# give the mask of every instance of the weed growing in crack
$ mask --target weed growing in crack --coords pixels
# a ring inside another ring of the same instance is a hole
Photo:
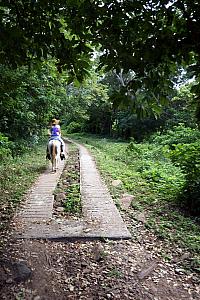
[[[76,145],[72,144],[69,144],[68,158],[62,175],[55,192],[55,200],[54,207],[57,211],[57,215],[60,210],[62,215],[81,215],[81,209],[80,186],[80,174],[79,155],[79,151]],[[61,206],[63,209],[59,209]]]
[[[67,188],[66,193],[66,201],[64,203],[64,207],[66,212],[75,213],[80,213],[81,209],[80,200],[80,184],[78,183],[73,183]]]

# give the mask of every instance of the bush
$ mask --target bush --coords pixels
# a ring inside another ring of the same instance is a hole
[[[187,144],[192,143],[200,139],[200,132],[198,129],[194,129],[189,127],[186,127],[182,124],[173,127],[173,129],[167,130],[165,134],[156,134],[151,137],[150,142],[152,142],[163,146],[167,145],[171,148],[169,149],[174,149],[175,145],[178,144]]]
[[[30,148],[28,145],[27,141],[26,141],[22,139],[23,140],[18,140],[14,142],[13,143],[11,148],[12,152],[12,155],[13,157],[22,155],[23,154],[26,152],[28,152]]]
[[[81,132],[82,126],[81,124],[73,121],[73,122],[70,123],[66,128],[66,132],[69,133],[74,133]]]
[[[188,144],[180,144],[176,145],[175,149],[166,151],[166,152],[175,164],[179,165],[185,174],[186,181],[184,187],[183,191],[182,198],[185,202],[186,206],[190,209],[192,213],[196,215],[200,215],[200,155],[199,157],[200,149],[200,143],[198,140],[197,142]]]
[[[11,142],[7,139],[9,138],[0,133],[0,159],[1,161],[5,159],[6,158],[11,155],[11,150],[12,142]]]

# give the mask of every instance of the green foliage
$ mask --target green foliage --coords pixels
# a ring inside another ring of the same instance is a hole
[[[130,142],[126,150],[126,156],[127,154],[126,163],[130,165],[134,166],[134,168],[151,188],[151,189],[156,191],[158,198],[160,195],[169,201],[174,201],[179,193],[184,183],[184,176],[179,168],[174,168],[170,161],[166,159],[163,155],[163,150],[162,146],[157,146],[150,144],[146,143],[142,143],[138,144],[134,142]]]
[[[198,2],[189,2],[185,0],[177,1],[172,4],[165,1],[138,0],[134,1],[115,1],[111,0],[105,1],[91,1],[87,0],[67,1],[51,1],[51,5],[46,1],[28,1],[24,3],[20,1],[11,2],[3,0],[1,4],[0,25],[2,30],[0,47],[1,51],[1,58],[0,63],[10,65],[14,67],[24,65],[30,66],[32,62],[45,60],[52,57],[56,59],[58,71],[68,69],[68,84],[74,80],[77,84],[87,75],[90,68],[90,62],[93,52],[98,48],[100,59],[100,66],[105,65],[105,71],[116,70],[116,74],[120,74],[122,70],[127,78],[112,101],[118,105],[125,104],[134,109],[139,116],[144,116],[148,111],[145,107],[149,106],[149,112],[159,116],[162,107],[169,99],[169,94],[173,87],[173,81],[178,69],[189,67],[190,76],[196,75],[198,82],[199,66],[199,44],[198,39],[199,33]],[[199,87],[194,91],[199,96]]]
[[[80,174],[78,156],[78,150],[77,146],[73,144],[69,144],[68,147],[68,159],[63,173],[61,179],[63,178],[62,183],[62,185],[60,182],[58,189],[62,188],[61,189],[61,191],[65,191],[66,196],[65,200],[63,200],[62,204],[64,208],[64,210],[68,215],[70,214],[74,215],[75,214],[80,215],[81,211],[81,207],[80,188]]]
[[[21,67],[14,71],[1,65],[0,68],[1,72],[0,91],[2,96],[0,106],[0,116],[1,120],[0,127],[0,131],[4,133],[12,141],[16,143],[12,147],[13,156],[14,155],[21,153],[31,145],[37,142],[39,136],[43,134],[44,130],[52,116],[59,115],[63,109],[67,96],[64,87],[63,78],[57,72],[53,63],[50,61],[47,63],[41,64],[38,68],[31,72],[25,67]]]
[[[115,137],[121,137],[125,139],[129,139],[130,137],[134,138],[138,141],[141,141],[146,138],[153,133],[163,125],[164,121],[160,119],[156,119],[152,116],[153,117],[147,117],[143,119],[138,119],[137,115],[129,110],[130,109],[122,110],[120,111],[119,108],[117,112],[113,112],[112,117],[114,121],[112,127],[112,136]]]
[[[161,146],[163,146],[163,152],[165,156],[170,158],[179,168],[181,168],[185,176],[185,180],[181,190],[179,192],[179,196],[182,206],[190,210],[190,212],[199,216],[200,210],[200,174],[199,169],[200,165],[199,154],[200,147],[199,143],[200,139],[200,134],[199,130],[192,128],[186,127],[182,124],[173,128],[174,129],[167,130],[165,134],[156,134],[152,137],[151,142]]]
[[[89,78],[81,85],[77,86],[75,84],[67,86],[67,97],[66,104],[62,112],[66,121],[65,120],[65,125],[67,132],[82,131],[87,131],[95,133],[106,133],[110,131],[111,125],[111,105],[108,101],[107,86],[103,84],[98,81],[100,74],[96,69],[94,64],[94,67]]]
[[[119,278],[122,277],[122,272],[115,267],[114,267],[108,272],[108,276],[111,277]]]
[[[199,251],[199,227],[190,216],[186,216],[180,211],[177,199],[185,184],[185,177],[179,166],[175,166],[169,158],[163,155],[163,146],[155,144],[144,143],[137,143],[133,140],[129,143],[122,142],[111,139],[100,138],[96,136],[81,134],[83,135],[72,135],[72,137],[85,144],[92,152],[95,155],[97,163],[101,171],[102,175],[106,178],[106,182],[112,183],[113,179],[119,179],[123,182],[119,187],[115,188],[110,183],[110,189],[117,203],[124,193],[129,193],[133,195],[132,208],[129,209],[129,216],[134,216],[135,210],[144,211],[147,219],[145,226],[154,230],[159,238],[163,239],[196,253]]]
[[[170,149],[174,148],[176,144],[183,143],[191,143],[200,139],[200,132],[199,130],[194,128],[186,127],[182,124],[175,126],[171,129],[167,130],[166,132],[161,134],[157,133],[150,138],[150,141],[159,145],[165,146],[166,145],[170,147]]]
[[[27,152],[31,149],[33,145],[29,144],[29,140],[27,139],[28,140],[22,139],[18,139],[14,142],[13,142],[11,147],[12,155],[13,157],[22,155],[23,154]],[[34,144],[36,144],[35,142]]]
[[[200,143],[198,140],[196,143],[184,144],[177,144],[174,150],[170,150],[168,153],[169,157],[178,165],[181,167],[185,174],[186,180],[181,197],[186,203],[186,206],[190,208],[193,214],[200,215],[200,155],[199,157],[200,149]]]
[[[78,183],[73,183],[68,187],[66,193],[67,191],[67,198],[65,202],[64,203],[64,207],[66,212],[73,213],[73,214],[80,213],[81,208],[80,207],[80,184]]]
[[[87,136],[85,139],[83,135],[80,140],[88,145],[91,145],[91,150],[95,152],[102,165],[103,170],[107,175],[110,171],[115,179],[120,179],[128,192],[134,191],[135,196],[142,202],[146,202],[152,204],[159,199],[175,202],[176,196],[181,190],[184,183],[184,176],[179,168],[174,166],[169,159],[165,158],[163,155],[162,147],[158,147],[148,143],[136,143],[133,141],[129,143],[121,142],[115,140],[94,138],[93,136]],[[109,163],[109,169],[107,166]]]
[[[73,133],[80,132],[82,128],[83,124],[82,126],[80,123],[74,121],[73,120],[70,124],[65,127],[66,134],[67,133]]]
[[[177,245],[187,247],[193,252],[198,254],[200,250],[199,243],[199,226],[189,217],[183,216],[177,211],[168,211],[162,207],[158,208],[157,207],[157,211],[153,213],[151,217],[148,221],[147,227],[153,228],[159,237],[163,239],[167,239],[171,242],[176,240]],[[195,268],[192,264],[192,268],[196,269],[196,265]]]
[[[37,144],[37,148],[29,149],[29,152],[18,157],[13,158],[9,156],[1,162],[0,167],[0,192],[1,196],[0,207],[0,229],[3,229],[8,223],[12,217],[15,210],[17,206],[22,199],[25,192],[29,189],[31,185],[35,180],[38,175],[45,169],[46,165],[46,161],[44,160],[45,154],[45,147],[42,143],[42,146]]]
[[[14,3],[2,0],[1,5],[0,23],[1,29],[1,41],[0,45],[1,53],[1,58],[0,63],[6,64],[14,67],[25,65],[30,65],[35,61],[40,61],[45,60],[51,57],[55,57],[57,61],[57,67],[60,72],[63,69],[68,69],[70,76],[69,80],[75,79],[82,80],[87,73],[87,68],[89,64],[89,60],[92,50],[88,25],[88,20],[83,21],[82,16],[87,12],[93,13],[90,8],[92,6],[89,1],[60,1],[51,1],[51,5],[45,1],[25,1],[27,2],[15,1]]]
[[[176,94],[171,100],[168,107],[164,110],[164,112],[161,117],[162,118],[164,119],[164,128],[168,129],[178,125],[179,124],[184,124],[186,128],[187,127],[195,128],[196,126],[195,109],[196,111],[197,107],[194,93],[190,92],[195,83],[195,81],[191,82],[193,83],[181,85],[179,89],[176,90]]]
[[[2,161],[7,158],[11,155],[11,148],[13,144],[10,141],[9,143],[8,137],[7,137],[0,133],[0,160]]]

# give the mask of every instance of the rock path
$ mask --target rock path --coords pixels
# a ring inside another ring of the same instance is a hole
[[[32,238],[41,239],[39,238],[58,240],[78,238],[99,238],[122,239],[132,238],[117,209],[107,188],[103,182],[97,169],[94,160],[88,150],[83,145],[78,145],[80,153],[80,183],[83,218],[76,221],[57,219],[53,218],[53,201],[54,199],[53,192],[62,173],[64,166],[64,161],[60,161],[59,169],[56,173],[52,173],[49,168],[40,176],[35,184],[30,191],[24,204],[24,205],[17,214],[15,220],[15,236],[18,238]]]

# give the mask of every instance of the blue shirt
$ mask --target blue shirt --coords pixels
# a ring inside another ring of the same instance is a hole
[[[50,130],[51,134],[51,137],[59,137],[60,135],[60,126],[58,125],[54,125],[56,126],[52,126]]]

